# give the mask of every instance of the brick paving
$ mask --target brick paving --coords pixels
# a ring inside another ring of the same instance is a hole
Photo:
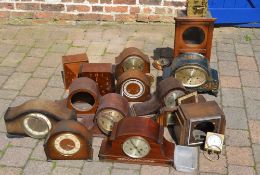
[[[8,106],[16,106],[30,99],[37,98],[58,99],[65,95],[60,74],[61,68],[61,56],[65,54],[72,54],[86,51],[91,62],[114,62],[114,58],[124,47],[133,46],[140,48],[151,57],[155,48],[166,47],[173,47],[174,26],[158,24],[109,24],[97,25],[91,24],[82,26],[9,26],[1,25],[0,30],[0,136],[0,175],[36,174],[69,175],[99,174],[104,175],[179,175],[187,174],[178,172],[168,167],[102,162],[98,160],[98,153],[101,139],[97,138],[93,139],[94,155],[94,161],[55,161],[47,162],[43,149],[43,140],[35,140],[30,138],[14,139],[6,138],[3,115]],[[260,29],[216,28],[214,34],[211,66],[219,70],[221,85],[219,96],[216,98],[212,96],[204,95],[209,100],[216,100],[222,107],[226,115],[227,122],[226,139],[226,145],[219,161],[213,163],[204,158],[201,152],[199,160],[199,171],[192,174],[209,175],[229,174],[234,175],[251,175],[260,174],[260,78],[259,74],[260,62]],[[154,75],[161,74],[152,68]]]

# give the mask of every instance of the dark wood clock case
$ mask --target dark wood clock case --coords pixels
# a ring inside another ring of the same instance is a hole
[[[162,124],[159,124],[150,118],[142,117],[126,117],[114,125],[112,133],[110,137],[103,140],[101,146],[99,154],[99,158],[103,160],[108,160],[129,163],[147,164],[168,166],[172,165],[173,161],[173,157],[175,145],[167,141],[163,136],[164,129]],[[146,139],[149,143],[151,148],[149,153],[145,157],[141,158],[132,158],[128,156],[123,152],[122,145],[124,141],[128,138],[133,136],[140,136]]]

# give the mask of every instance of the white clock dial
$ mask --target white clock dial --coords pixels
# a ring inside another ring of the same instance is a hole
[[[144,94],[145,90],[145,86],[144,86],[143,82],[139,81],[141,80],[133,79],[129,79],[123,83],[121,88],[121,92],[122,96],[125,96],[129,98],[135,99],[140,97]]]
[[[113,126],[115,122],[119,122],[123,117],[123,116],[119,111],[112,109],[105,109],[101,111],[97,114],[96,118],[97,116],[97,123],[99,127],[103,132],[107,134],[112,131]]]
[[[69,133],[65,133],[60,135],[55,139],[54,144],[55,149],[61,154],[66,156],[70,156],[78,152],[79,151],[81,146],[80,141],[77,137],[76,135]]]
[[[208,135],[207,142],[208,146],[211,147],[216,147],[221,148],[222,146],[222,140],[219,136],[215,135],[210,135],[209,137]]]
[[[144,62],[142,58],[135,56],[132,56],[128,57],[128,58],[124,60],[123,64],[123,68],[124,72],[128,70],[138,70],[143,71],[144,67]]]
[[[124,142],[122,147],[125,154],[132,158],[142,158],[149,154],[151,148],[150,147],[149,143],[142,137],[136,136],[128,138],[125,142]]]
[[[34,138],[44,138],[49,132],[52,127],[52,125],[50,121],[47,116],[44,115],[40,113],[29,113],[31,114],[27,114],[23,120],[23,126],[26,133],[30,136]]]
[[[164,100],[165,106],[171,108],[175,106],[176,106],[176,99],[181,96],[185,95],[185,93],[183,91],[179,90],[172,90],[174,91],[170,91],[165,97]]]

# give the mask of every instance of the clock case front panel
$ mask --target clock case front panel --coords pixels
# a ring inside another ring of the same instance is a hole
[[[163,129],[165,128],[149,118],[141,117],[131,117],[129,118],[124,118],[119,122],[115,124],[112,133],[110,137],[103,140],[101,146],[99,154],[99,158],[104,160],[108,160],[121,162],[128,163],[147,164],[169,166],[173,164],[173,158],[175,145],[167,141],[163,136]],[[123,150],[122,146],[125,141],[129,138],[135,136],[142,137],[147,140],[151,148],[149,154],[142,158],[132,158],[126,155]]]

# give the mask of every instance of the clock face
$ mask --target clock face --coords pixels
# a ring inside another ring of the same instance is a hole
[[[180,90],[173,90],[171,91],[165,96],[164,101],[166,107],[171,108],[175,106],[176,106],[176,100],[177,98],[182,96],[186,94],[182,91]]]
[[[145,88],[144,84],[140,80],[134,79],[129,79],[123,83],[121,87],[121,93],[122,95],[133,99],[141,97],[144,93],[145,92]]]
[[[178,80],[182,82],[183,86],[188,87],[198,87],[202,85],[206,82],[207,78],[207,74],[205,70],[200,67],[196,66],[191,66],[187,65],[189,66],[184,66],[175,71],[175,78]]]
[[[106,134],[109,134],[112,130],[113,126],[115,122],[119,122],[123,117],[123,116],[119,111],[112,109],[105,109],[101,111],[97,114],[97,122],[98,126],[101,130],[102,131]]]
[[[54,146],[57,151],[61,154],[65,156],[71,156],[76,153],[80,150],[81,145],[80,141],[76,135],[69,133],[65,133],[63,134],[59,134],[61,135],[57,136],[54,142]]]
[[[125,142],[124,142],[122,147],[125,154],[132,158],[142,158],[149,154],[151,148],[150,147],[149,143],[142,137],[136,136],[128,138]]]
[[[144,67],[144,60],[142,58],[135,56],[131,56],[129,57],[123,61],[123,68],[124,72],[128,70],[138,70],[143,71]]]
[[[215,147],[222,148],[222,139],[217,135],[213,135],[215,134],[208,136],[207,141],[208,147]]]
[[[30,136],[34,138],[44,138],[49,132],[52,127],[52,125],[50,121],[47,116],[44,115],[40,113],[30,113],[26,115],[23,121],[23,127],[26,133]]]

